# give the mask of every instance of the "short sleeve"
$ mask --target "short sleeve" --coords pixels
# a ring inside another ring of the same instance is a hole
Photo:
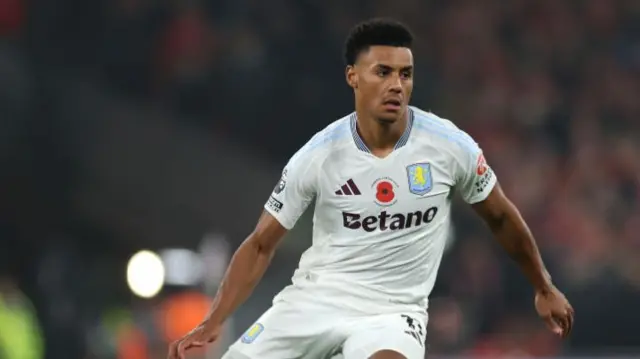
[[[304,153],[304,148],[291,158],[285,167],[279,180],[264,207],[266,211],[276,218],[285,229],[291,229],[306,209],[316,193],[316,172],[314,169],[314,161],[308,153]]]
[[[463,146],[458,154],[459,158],[458,174],[457,175],[458,180],[457,187],[462,197],[467,203],[472,204],[480,202],[486,199],[493,189],[497,182],[497,178],[494,172],[488,164],[480,147],[474,141],[472,146]]]

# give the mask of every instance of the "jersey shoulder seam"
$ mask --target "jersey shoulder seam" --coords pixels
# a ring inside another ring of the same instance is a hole
[[[339,148],[342,142],[349,143],[344,139],[348,139],[350,135],[348,117],[348,116],[335,121],[316,133],[299,151],[299,155],[303,155],[313,157],[319,156],[330,152],[337,147]]]
[[[437,138],[449,143],[453,144],[465,151],[473,153],[478,151],[479,147],[473,138],[450,121],[442,118],[430,112],[426,112],[419,109],[414,108],[415,118],[413,127],[420,133],[425,133],[430,136],[427,138]],[[420,136],[416,136],[418,141],[423,142],[428,139]]]
[[[337,120],[316,133],[299,151],[291,157],[290,164],[299,161],[307,162],[302,165],[304,168],[304,172],[313,170],[316,184],[318,182],[321,170],[330,153],[337,148],[341,148],[341,141],[348,136],[350,136],[348,116]]]

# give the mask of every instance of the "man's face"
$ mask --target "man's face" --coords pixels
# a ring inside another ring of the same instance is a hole
[[[370,115],[381,121],[393,123],[404,115],[410,99],[413,87],[413,58],[411,50],[405,47],[383,46],[371,46],[368,50],[361,53],[357,59],[355,65],[347,67],[347,80],[349,84],[356,91],[356,99]]]

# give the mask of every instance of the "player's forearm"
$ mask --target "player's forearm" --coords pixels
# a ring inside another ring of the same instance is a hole
[[[517,262],[523,272],[537,291],[547,292],[552,286],[551,278],[544,264],[534,238],[530,230],[518,211],[513,204],[509,204],[508,208],[489,225],[497,239],[513,260]]]
[[[206,320],[219,324],[224,322],[249,296],[257,284],[264,274],[273,256],[274,249],[262,247],[259,242],[254,240],[250,237],[242,243],[231,259],[230,263],[214,301],[212,309]]]

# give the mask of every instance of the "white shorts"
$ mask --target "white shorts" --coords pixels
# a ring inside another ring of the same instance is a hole
[[[277,302],[259,318],[257,322],[239,339],[229,348],[223,359],[320,359],[337,357],[347,359],[367,359],[376,352],[382,350],[392,350],[401,353],[408,359],[424,359],[425,353],[426,318],[414,313],[388,313],[377,315],[356,315],[352,312],[338,310],[311,302],[303,303]]]

